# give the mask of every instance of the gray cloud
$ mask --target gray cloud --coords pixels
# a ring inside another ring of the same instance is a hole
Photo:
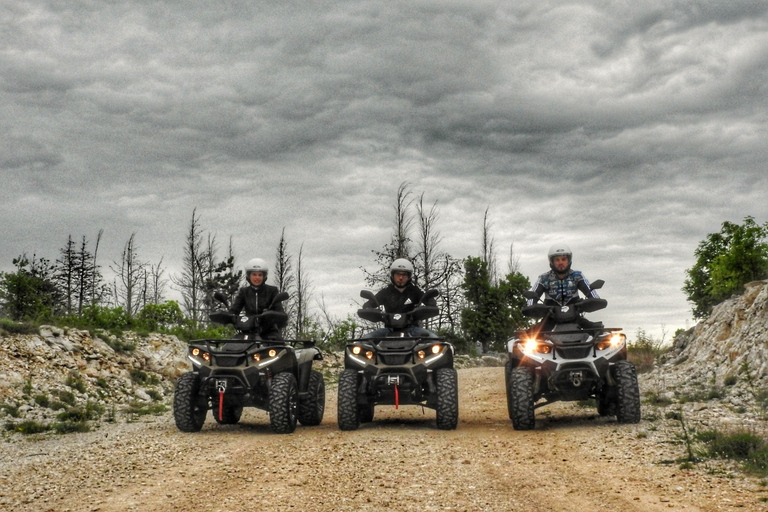
[[[194,207],[223,246],[231,236],[239,257],[271,256],[283,226],[295,251],[302,244],[319,294],[342,316],[362,285],[360,266],[372,266],[372,251],[388,242],[395,190],[405,180],[428,201],[438,201],[444,249],[458,258],[478,253],[483,211],[489,207],[501,260],[512,242],[527,276],[541,272],[545,248],[555,240],[570,240],[587,275],[607,279],[608,317],[632,329],[682,326],[690,313],[680,290],[696,244],[725,220],[766,219],[766,76],[768,7],[760,1],[596,2],[589,3],[468,1],[223,3],[150,1],[110,4],[71,0],[66,2],[23,2],[0,7],[0,108],[0,170],[9,183],[0,190],[0,268],[8,270],[13,256],[32,251],[54,258],[68,235],[93,237],[104,228],[103,253],[115,259],[133,231],[144,257],[178,266],[184,234]]]

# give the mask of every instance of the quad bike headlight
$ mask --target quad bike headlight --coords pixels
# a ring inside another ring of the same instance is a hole
[[[207,362],[209,362],[211,361],[211,357],[210,353],[206,352],[202,354],[202,359]]]
[[[597,343],[597,350],[605,350],[609,348],[614,348],[621,347],[626,341],[626,336],[622,333],[615,333],[609,337],[604,339]]]
[[[262,358],[261,354],[257,353],[254,353],[252,357],[255,362],[260,362]]]
[[[436,345],[432,345],[431,349],[430,349],[432,354],[438,354],[442,350],[442,346],[438,344],[434,344]]]
[[[369,360],[373,360],[374,356],[374,352],[369,350],[367,352],[366,350],[365,357]]]
[[[362,347],[358,345],[354,345],[351,350],[354,355],[360,355],[362,351]]]
[[[552,348],[549,344],[542,343],[538,340],[534,338],[528,338],[522,342],[521,347],[523,352],[528,355],[536,353],[541,354],[548,354],[552,352]]]

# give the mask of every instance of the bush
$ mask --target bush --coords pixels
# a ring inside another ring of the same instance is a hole
[[[36,334],[40,328],[36,324],[25,322],[16,322],[7,318],[0,318],[0,330],[1,330],[10,334]]]
[[[669,351],[669,348],[663,347],[663,340],[658,340],[647,334],[643,329],[638,329],[636,340],[628,342],[628,359],[636,366],[638,373],[642,373],[647,372],[653,369],[654,364],[658,357]]]
[[[768,442],[763,438],[751,432],[741,431],[728,434],[717,431],[706,431],[699,434],[696,438],[707,445],[707,454],[712,457],[736,460],[742,463],[746,470],[764,476],[768,475]]]
[[[41,433],[50,430],[50,426],[30,420],[14,423],[8,423],[4,426],[6,430],[15,432],[27,435]]]

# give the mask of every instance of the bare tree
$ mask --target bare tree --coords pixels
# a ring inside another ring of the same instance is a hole
[[[392,238],[381,251],[373,251],[376,256],[376,260],[378,267],[375,271],[371,272],[361,267],[366,276],[366,282],[370,287],[389,283],[389,267],[395,259],[402,258],[411,259],[410,247],[411,243],[410,234],[413,222],[413,218],[409,210],[413,200],[410,199],[411,192],[408,184],[404,182],[398,188],[395,207],[395,221]]]
[[[508,274],[515,274],[520,273],[520,264],[519,257],[514,251],[514,243],[511,243],[509,248],[508,269]]]
[[[294,328],[296,337],[304,337],[306,329],[311,319],[308,306],[311,293],[311,283],[305,272],[303,262],[303,244],[302,244],[297,255],[295,275],[296,289],[295,297],[293,301],[295,313],[295,326]]]
[[[185,241],[182,270],[180,275],[174,276],[170,279],[178,288],[182,295],[183,307],[196,326],[201,319],[201,313],[206,295],[204,273],[207,256],[203,248],[203,241],[199,218],[196,215],[196,209],[194,209]]]
[[[489,280],[489,284],[494,284],[498,282],[498,277],[497,264],[495,250],[495,241],[490,232],[491,227],[488,216],[489,216],[489,206],[485,211],[483,220],[482,239],[482,261],[487,265]]]
[[[143,289],[142,285],[145,281],[145,270],[146,264],[139,259],[135,242],[135,237],[136,233],[134,231],[131,235],[125,245],[120,262],[115,262],[112,268],[116,275],[114,294],[117,305],[122,306],[129,318],[138,313],[141,306],[141,297]]]

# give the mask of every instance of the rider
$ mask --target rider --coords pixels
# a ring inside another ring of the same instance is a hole
[[[404,258],[398,258],[393,261],[390,267],[390,284],[375,294],[376,303],[384,307],[384,311],[389,314],[408,313],[418,306],[424,293],[412,280],[414,268],[411,262]],[[408,327],[408,333],[413,337],[438,337],[435,333],[421,327],[417,321]],[[362,337],[366,338],[384,337],[391,332],[392,328],[385,327],[374,330]],[[423,303],[428,306],[436,306],[435,298],[431,298]],[[362,308],[374,308],[376,304],[372,301],[367,301]]]
[[[267,310],[279,312],[285,312],[281,302],[273,303],[274,298],[279,292],[277,287],[265,284],[268,276],[268,268],[265,261],[259,258],[253,258],[247,262],[244,268],[245,272],[245,279],[248,285],[240,288],[237,293],[229,310],[232,314],[239,315],[244,309],[244,316],[250,316],[260,314]],[[260,322],[260,336],[265,339],[282,340],[281,328],[285,326],[286,320],[276,322],[265,319]]]
[[[548,251],[548,257],[550,265],[550,271],[540,275],[531,290],[539,296],[546,293],[545,302],[551,301],[560,305],[564,305],[573,299],[579,299],[579,290],[586,297],[599,298],[597,292],[591,289],[589,282],[583,274],[579,271],[571,269],[572,257],[572,252],[567,244],[553,244]],[[602,326],[601,322],[592,322],[580,316],[578,322],[584,328],[593,328]],[[529,299],[526,305],[532,305],[535,300]]]

